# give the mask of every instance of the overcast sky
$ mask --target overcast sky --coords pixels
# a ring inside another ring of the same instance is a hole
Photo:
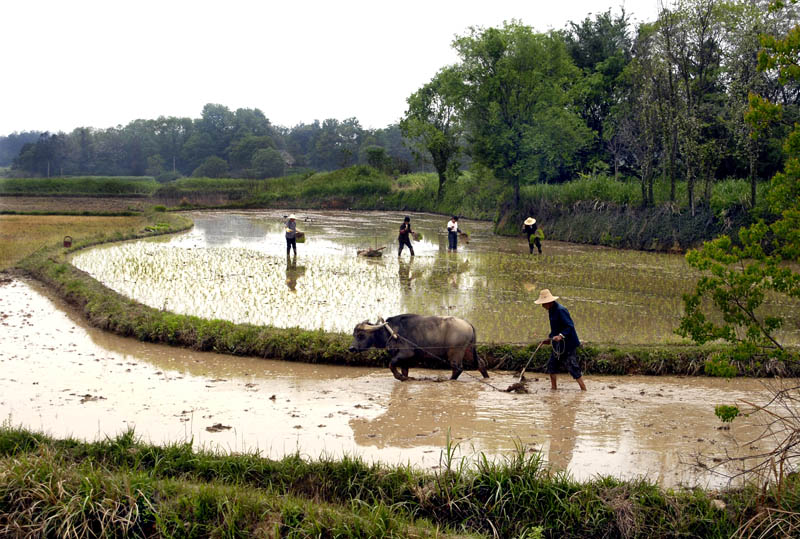
[[[249,1],[162,0],[0,0],[0,61],[3,76],[0,85],[0,136],[23,130],[69,131],[78,126],[105,128],[139,119],[154,119],[161,115],[198,118],[205,103],[219,103],[231,108],[260,108],[272,123],[289,127],[317,119],[357,117],[364,128],[381,128],[398,121],[405,110],[405,99],[444,66],[458,61],[451,45],[454,36],[465,34],[469,26],[492,27],[516,19],[541,31],[564,28],[567,23],[610,8],[617,14],[622,4],[635,21],[652,21],[656,17],[658,0],[408,0],[396,1],[326,0]]]

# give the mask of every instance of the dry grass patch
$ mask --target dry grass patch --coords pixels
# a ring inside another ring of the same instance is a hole
[[[149,223],[146,216],[107,217],[103,216],[60,216],[0,215],[0,271],[12,267],[24,258],[42,247],[62,244],[65,235],[69,235],[75,240],[91,237],[101,238],[106,237],[110,238],[118,234],[127,234],[140,230]]]

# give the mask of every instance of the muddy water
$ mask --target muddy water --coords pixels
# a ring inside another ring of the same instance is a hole
[[[95,330],[32,284],[17,280],[0,286],[0,326],[3,338],[0,353],[0,418],[7,423],[90,440],[114,435],[132,426],[146,440],[157,442],[193,440],[196,446],[227,451],[259,451],[265,456],[277,457],[297,451],[308,457],[355,455],[392,464],[405,463],[436,469],[449,434],[458,444],[458,456],[472,459],[478,451],[497,458],[510,454],[519,442],[529,451],[538,450],[556,468],[569,470],[576,478],[590,478],[600,473],[632,478],[644,474],[666,486],[682,484],[721,485],[725,479],[688,466],[696,452],[714,456],[740,451],[738,443],[753,439],[758,432],[751,419],[737,419],[730,431],[717,430],[720,423],[713,415],[714,404],[761,399],[762,381],[664,377],[587,377],[589,392],[583,393],[565,376],[560,391],[552,392],[543,377],[529,382],[530,394],[510,394],[496,391],[465,374],[458,382],[436,382],[443,371],[411,370],[420,380],[402,383],[393,379],[388,370],[323,366],[224,356],[140,343]],[[510,374],[492,373],[491,383],[503,389],[515,381]]]
[[[185,234],[171,238],[109,245],[76,254],[74,263],[114,289],[151,306],[177,312],[241,322],[348,332],[359,322],[406,312],[461,316],[475,325],[480,342],[529,342],[549,333],[546,313],[532,303],[541,288],[550,288],[570,310],[582,340],[595,343],[646,344],[683,341],[674,333],[682,310],[681,294],[692,291],[696,275],[680,255],[649,253],[544,241],[544,255],[530,255],[524,238],[494,237],[490,223],[464,221],[460,227],[470,233],[469,244],[462,239],[457,253],[447,253],[446,217],[413,214],[412,225],[424,238],[415,244],[416,257],[397,257],[397,230],[403,214],[380,212],[298,212],[298,228],[307,232],[307,242],[299,245],[297,258],[286,258],[281,211],[240,213],[218,212],[192,214],[196,228]],[[800,303],[770,304],[769,309],[786,317],[783,342],[800,344]],[[385,256],[374,260],[356,257],[357,249],[385,247]]]

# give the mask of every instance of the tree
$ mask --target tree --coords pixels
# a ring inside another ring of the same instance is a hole
[[[458,106],[461,92],[461,74],[454,68],[444,68],[429,82],[407,99],[408,108],[399,126],[403,134],[410,142],[412,150],[418,158],[423,159],[425,154],[429,154],[438,176],[437,201],[441,199],[449,170],[457,170],[458,164],[457,159],[460,152],[460,139],[462,131],[458,111]]]
[[[18,157],[13,161],[13,167],[33,175],[50,177],[54,174],[62,174],[62,168],[66,161],[66,137],[63,133],[55,134],[45,132],[40,134],[36,144],[28,143],[23,146]]]
[[[767,195],[768,208],[776,218],[769,224],[763,220],[739,230],[740,247],[727,236],[722,236],[687,254],[688,264],[704,272],[693,293],[684,295],[685,312],[677,332],[699,343],[720,339],[735,343],[748,354],[766,354],[783,359],[798,359],[798,353],[787,350],[775,335],[782,325],[782,318],[761,308],[769,292],[800,299],[800,273],[785,261],[800,262],[800,125],[796,125],[785,141],[786,160],[784,170],[772,178]],[[759,56],[759,68],[777,72],[782,81],[800,80],[800,25],[796,25],[783,39],[767,36],[762,39],[765,49]],[[762,99],[753,99],[750,120],[776,117],[775,106]],[[722,321],[715,321],[707,312],[709,304],[722,315]]]
[[[193,171],[192,176],[196,177],[221,178],[227,175],[228,171],[228,163],[222,158],[216,156],[212,156],[205,159],[200,166],[199,166]]]
[[[35,144],[42,133],[31,131],[29,132],[15,132],[5,136],[0,136],[0,166],[6,166],[11,165],[16,157],[19,156],[20,152],[25,145],[29,143]]]
[[[383,171],[387,166],[389,162],[389,159],[384,148],[376,145],[370,145],[365,148],[366,160],[369,165],[378,170]]]
[[[567,49],[574,63],[584,74],[580,96],[580,115],[597,135],[596,142],[601,143],[613,140],[613,133],[606,135],[606,129],[614,129],[613,125],[609,125],[613,109],[622,99],[626,89],[623,73],[632,58],[632,41],[629,35],[629,19],[623,8],[618,16],[612,16],[611,10],[595,15],[594,19],[587,17],[580,23],[570,22],[570,30],[565,37]],[[594,152],[601,154],[603,148],[597,147]]]
[[[213,149],[212,155],[223,155],[225,150],[230,144],[233,138],[236,126],[234,114],[224,105],[208,103],[204,106],[201,119],[197,123],[197,128],[199,132],[205,134]]]
[[[626,102],[617,106],[614,110],[617,121],[616,134],[639,173],[641,182],[642,205],[646,206],[654,204],[653,182],[659,134],[662,129],[662,118],[658,97],[658,87],[662,67],[657,57],[653,52],[653,42],[655,34],[651,25],[641,25],[634,46],[635,57],[625,69],[626,84],[629,90]]]
[[[285,167],[285,163],[283,157],[280,152],[272,148],[260,149],[254,152],[251,163],[253,174],[258,178],[278,177],[283,175]]]
[[[349,118],[341,122],[335,119],[328,119],[323,122],[319,133],[315,140],[312,165],[325,169],[343,168],[352,164],[357,157],[363,132],[357,118]]]
[[[593,133],[575,111],[575,81],[580,79],[581,73],[573,64],[561,35],[556,33],[536,34],[527,26],[512,21],[501,28],[472,29],[470,34],[455,40],[454,45],[462,60],[460,68],[464,79],[464,120],[471,153],[475,160],[493,171],[496,176],[512,188],[514,208],[520,207],[520,188],[523,178],[529,177],[534,181],[554,181],[563,179],[576,168],[578,152],[592,143]]]
[[[231,167],[235,170],[242,170],[251,166],[254,155],[258,150],[266,149],[270,148],[274,150],[275,144],[270,136],[264,136],[247,135],[234,141],[228,148],[226,152]]]

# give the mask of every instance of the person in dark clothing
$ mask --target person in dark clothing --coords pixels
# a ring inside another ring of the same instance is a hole
[[[533,303],[542,305],[548,312],[551,330],[548,339],[544,340],[541,344],[552,344],[552,351],[547,366],[546,372],[550,375],[551,389],[557,390],[556,374],[559,360],[563,358],[569,373],[576,381],[583,392],[587,389],[582,379],[582,373],[577,358],[577,349],[581,344],[568,310],[557,302],[558,297],[552,295],[549,289],[542,289],[538,299]]]
[[[297,253],[296,240],[296,218],[294,214],[290,214],[286,223],[285,224],[285,235],[287,247],[287,258],[289,255],[291,250],[293,250],[295,257]]]
[[[527,238],[530,251],[530,254],[533,254],[534,244],[538,250],[538,254],[542,254],[541,241],[537,234],[538,225],[536,223],[536,218],[528,217],[523,224],[523,231]]]
[[[398,238],[399,247],[398,248],[398,257],[401,256],[404,246],[408,246],[411,257],[415,256],[414,250],[411,241],[411,236],[413,233],[410,223],[410,217],[406,216],[402,225],[400,226]]]

